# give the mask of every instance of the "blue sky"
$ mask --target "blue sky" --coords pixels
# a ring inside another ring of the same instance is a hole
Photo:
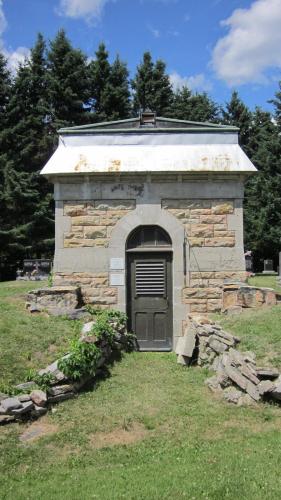
[[[167,63],[167,69],[174,87],[186,84],[194,90],[206,90],[216,102],[223,103],[228,100],[233,89],[237,89],[245,102],[252,108],[257,105],[271,109],[267,101],[274,97],[281,75],[281,0],[0,0],[0,46],[13,68],[28,52],[40,30],[47,40],[52,39],[60,28],[64,28],[73,45],[82,49],[89,57],[93,57],[99,42],[104,41],[110,53],[111,60],[118,53],[127,63],[132,76],[145,50],[150,50],[154,58],[161,58]]]

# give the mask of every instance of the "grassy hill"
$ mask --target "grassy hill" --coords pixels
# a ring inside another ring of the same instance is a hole
[[[281,432],[281,407],[265,404],[252,408],[236,408],[215,398],[203,384],[209,372],[198,368],[184,368],[176,364],[174,353],[132,353],[124,356],[123,360],[112,368],[110,376],[72,401],[67,401],[57,406],[45,417],[33,424],[14,424],[0,428],[0,469],[1,499],[69,499],[182,499],[280,499]],[[42,315],[34,316],[25,311],[23,294],[31,287],[29,283],[0,283],[0,377],[3,384],[20,382],[30,368],[43,366],[66,349],[68,338],[74,336],[79,328],[79,323]],[[224,326],[242,337],[241,349],[252,349],[256,351],[260,361],[270,362],[281,369],[281,306],[245,313],[241,316],[223,319]],[[33,433],[34,439],[24,440],[28,433]]]

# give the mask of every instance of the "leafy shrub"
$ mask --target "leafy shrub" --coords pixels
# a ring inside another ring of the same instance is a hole
[[[40,389],[45,390],[51,386],[52,384],[56,382],[56,380],[55,376],[51,373],[45,373],[41,375],[39,375],[34,369],[30,369],[26,377],[26,381],[33,381]]]
[[[67,377],[72,379],[77,380],[85,376],[94,376],[96,372],[97,365],[101,357],[101,350],[95,344],[83,342],[75,339],[71,341],[70,348],[69,356],[58,361],[58,367]]]

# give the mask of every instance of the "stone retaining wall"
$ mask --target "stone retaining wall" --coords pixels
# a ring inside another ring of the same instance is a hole
[[[135,200],[91,200],[87,201],[78,201],[64,202],[64,216],[71,216],[71,231],[64,233],[64,248],[89,247],[107,247],[112,230],[120,219],[131,210],[134,210],[136,205]]]

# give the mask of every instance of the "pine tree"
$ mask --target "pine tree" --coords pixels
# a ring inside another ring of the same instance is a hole
[[[275,109],[275,118],[277,122],[280,132],[281,130],[281,79],[278,84],[279,89],[275,94],[275,99],[270,100],[269,103],[273,104]]]
[[[71,125],[79,125],[87,122],[87,116],[89,109],[88,101],[90,96],[88,70],[86,61],[86,57],[80,50],[74,49],[67,38],[64,30],[60,30],[55,38],[50,44],[50,50],[48,51],[49,83],[49,88],[51,108],[50,121],[54,132],[62,126]]]
[[[281,142],[277,127],[273,122],[270,113],[265,112],[257,107],[253,115],[251,134],[248,144],[249,153],[254,164],[258,168],[259,173],[253,176],[247,181],[245,189],[244,218],[245,216],[245,241],[247,248],[254,251],[255,262],[258,269],[262,269],[262,260],[266,258],[272,258],[277,266],[278,251],[280,251],[281,221]]]
[[[107,110],[105,109],[104,96],[106,87],[109,83],[109,81],[111,70],[110,64],[108,58],[108,51],[107,51],[104,43],[101,43],[98,48],[95,54],[95,59],[89,63],[89,68],[91,91],[91,95],[90,99],[92,115],[91,113],[91,121],[105,121],[107,118]]]
[[[240,144],[247,154],[247,148],[251,131],[251,125],[252,117],[251,113],[239,97],[238,92],[234,91],[232,94],[231,99],[226,105],[226,109],[222,111],[223,118],[223,123],[236,126],[240,128],[239,137]]]
[[[214,122],[218,121],[219,115],[219,108],[209,97],[206,93],[198,93],[194,94],[185,86],[181,89],[177,90],[174,94],[173,101],[167,113],[167,116],[178,119],[202,122]]]
[[[110,69],[110,73],[107,84],[106,84],[103,95],[104,110],[107,120],[119,120],[129,118],[131,114],[131,108],[129,84],[128,79],[129,75],[126,64],[120,60],[119,56],[117,56]]]
[[[96,122],[100,121],[124,119],[129,117],[131,111],[130,96],[128,76],[128,72],[126,64],[120,60],[118,55],[111,66],[108,60],[108,53],[103,42],[97,50],[95,60],[90,63],[89,68],[91,84],[91,105],[92,109],[91,120]]]
[[[151,55],[149,52],[145,52],[141,63],[137,68],[136,77],[132,80],[131,84],[134,91],[133,102],[133,108],[135,113],[137,113],[141,110],[150,109],[155,112],[160,116],[164,116],[171,105],[173,94],[172,88],[169,77],[166,73],[166,66],[163,61],[159,60],[153,63]]]
[[[6,146],[7,124],[6,110],[11,96],[11,77],[7,67],[7,61],[4,56],[0,52],[0,238],[2,229],[3,230],[9,219],[6,208],[5,191],[5,167],[7,163],[7,154],[8,150]],[[4,241],[1,237],[0,258],[0,280],[6,277],[9,277],[9,273],[7,267],[7,249]]]
[[[51,203],[51,186],[38,174],[51,153],[53,142],[47,117],[49,116],[48,95],[48,81],[45,52],[45,42],[40,34],[32,51],[30,59],[20,66],[13,85],[11,98],[6,108],[6,133],[3,141],[5,152],[1,159],[3,175],[3,199],[5,222],[1,228],[1,237],[6,243],[5,248],[7,265],[15,266],[17,260],[21,260],[25,257],[40,256],[44,254],[52,254],[53,249],[52,242],[54,224]]]

